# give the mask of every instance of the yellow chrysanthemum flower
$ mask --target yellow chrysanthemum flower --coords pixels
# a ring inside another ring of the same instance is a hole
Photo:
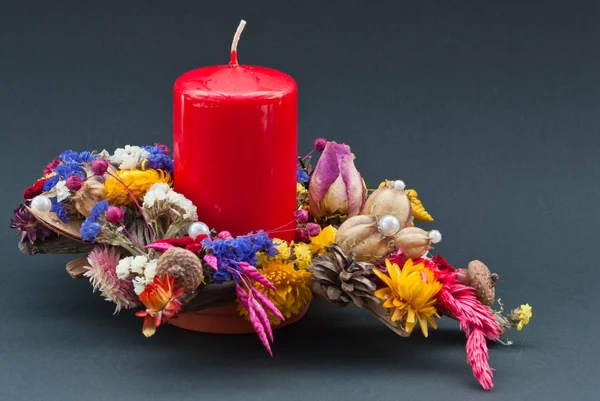
[[[276,259],[285,261],[289,259],[291,255],[291,249],[287,242],[283,240],[279,239],[275,239],[273,240],[274,244],[274,248],[277,249],[278,253],[275,257]]]
[[[439,317],[434,305],[436,301],[435,296],[443,286],[436,279],[433,272],[422,264],[414,265],[412,260],[408,259],[402,269],[396,264],[386,259],[387,274],[373,268],[373,272],[388,286],[375,291],[374,295],[382,300],[382,306],[390,310],[390,321],[395,322],[400,320],[403,324],[406,331],[411,334],[418,320],[424,337],[428,336],[428,322],[435,330],[437,327],[434,317]]]
[[[303,198],[307,196],[308,192],[304,185],[298,182],[297,185],[297,198]]]
[[[143,197],[153,184],[158,183],[167,183],[172,186],[172,177],[167,171],[150,169],[146,170],[131,169],[118,171],[114,173],[119,179],[109,175],[104,184],[104,191],[106,200],[111,204],[119,206],[126,206],[133,202],[131,197],[127,190],[127,187],[138,200]]]
[[[309,237],[311,241],[309,245],[310,250],[313,255],[325,253],[325,248],[331,245],[335,240],[337,232],[337,229],[331,225],[330,225],[321,230],[318,236],[313,237]]]
[[[312,292],[310,288],[311,273],[305,270],[296,270],[293,264],[271,258],[261,269],[261,273],[275,286],[275,290],[267,288],[257,282],[254,283],[254,287],[268,297],[281,312],[285,318],[289,318],[297,314],[301,311],[309,304],[312,299]],[[267,312],[270,321],[273,326],[281,325],[281,320],[269,312]],[[238,304],[238,310],[243,317],[248,315],[247,310]]]
[[[312,265],[312,254],[308,244],[302,243],[296,243],[293,248],[294,250],[295,262],[296,266],[300,269],[306,269]]]
[[[517,326],[517,330],[521,330],[525,325],[529,324],[529,321],[532,316],[532,308],[529,304],[525,304],[520,306],[520,307],[513,311],[514,320],[518,321]]]

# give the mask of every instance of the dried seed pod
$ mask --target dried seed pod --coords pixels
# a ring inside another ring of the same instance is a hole
[[[83,184],[81,188],[73,197],[73,204],[76,210],[85,217],[90,217],[92,207],[98,202],[102,201],[104,198],[103,184],[95,180],[88,179]]]
[[[175,285],[182,286],[187,294],[193,293],[203,282],[203,273],[202,264],[197,255],[190,251],[181,248],[173,247],[164,252],[158,260],[156,273],[160,278],[166,274],[175,279]]]
[[[419,258],[431,249],[431,239],[428,232],[418,227],[408,227],[401,230],[395,237],[395,245],[406,257],[414,259]]]
[[[484,304],[489,306],[493,304],[495,300],[495,282],[498,277],[496,274],[492,274],[487,266],[479,260],[475,260],[468,263],[467,274],[470,283],[469,285],[474,288],[477,299]]]
[[[380,233],[377,224],[377,219],[372,216],[360,215],[349,218],[339,228],[336,235],[336,243],[340,245],[344,252],[348,254],[353,254],[357,261],[375,261],[380,259],[386,255],[392,248],[395,237],[386,237]]]
[[[392,186],[385,186],[378,189],[369,196],[362,211],[363,215],[379,217],[386,215],[392,215],[398,218],[402,228],[410,226],[413,220],[410,200],[403,189],[397,189]]]
[[[469,263],[467,269],[458,269],[457,278],[462,284],[470,286],[474,288],[476,297],[482,303],[489,306],[493,304],[495,300],[495,282],[498,278],[498,274],[491,273],[489,269],[485,264],[478,260],[474,260]]]

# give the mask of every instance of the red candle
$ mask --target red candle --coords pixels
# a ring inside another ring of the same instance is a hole
[[[297,85],[290,76],[271,68],[237,65],[237,43],[245,22],[243,20],[234,38],[229,65],[205,67],[187,72],[178,78],[174,86],[174,170],[175,189],[186,196],[197,206],[199,219],[215,230],[228,230],[234,235],[242,235],[255,230],[278,231],[272,235],[289,241],[294,239],[295,224],[293,214],[296,208],[297,114]]]

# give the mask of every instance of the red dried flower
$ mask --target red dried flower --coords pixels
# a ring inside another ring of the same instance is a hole
[[[34,183],[34,184],[26,189],[25,190],[23,194],[23,198],[27,200],[31,199],[41,194],[43,190],[44,183],[45,183],[47,179],[46,178],[42,178]]]
[[[56,167],[61,164],[61,160],[58,158],[56,158],[46,166],[43,172],[45,176],[46,175],[51,174]]]

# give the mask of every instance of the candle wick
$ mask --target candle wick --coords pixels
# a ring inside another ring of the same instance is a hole
[[[246,20],[241,20],[239,25],[235,33],[232,43],[231,47],[230,66],[238,66],[237,55],[237,46],[243,30],[246,24]]]

